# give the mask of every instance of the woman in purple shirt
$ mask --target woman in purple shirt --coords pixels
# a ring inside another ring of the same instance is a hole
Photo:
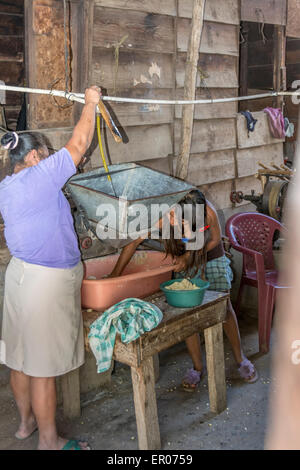
[[[5,364],[11,369],[11,385],[20,415],[21,421],[16,437],[23,440],[39,429],[39,449],[88,449],[87,443],[64,439],[58,435],[55,422],[56,404],[55,378],[81,366],[84,362],[84,347],[80,292],[83,271],[77,239],[69,204],[63,194],[62,188],[70,177],[76,173],[76,168],[90,145],[94,134],[96,106],[101,96],[99,87],[90,87],[85,94],[85,106],[71,138],[64,148],[50,156],[43,136],[37,133],[21,133],[9,132],[2,137],[1,143],[4,148],[8,149],[12,168],[12,175],[5,178],[0,184],[0,209],[5,225],[5,238],[12,257],[6,272],[2,334],[6,350]]]

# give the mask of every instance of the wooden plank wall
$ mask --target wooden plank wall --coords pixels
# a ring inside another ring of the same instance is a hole
[[[10,1],[6,0],[5,2],[0,2],[0,80],[2,80],[8,85],[24,86],[24,0],[18,0]],[[5,112],[7,124],[10,129],[15,129],[22,102],[22,94],[11,92],[6,94],[6,101]]]
[[[73,53],[81,67],[72,66],[73,71],[77,70],[77,86],[81,91],[86,85],[97,84],[103,87],[108,95],[169,99],[182,98],[183,94],[186,55],[192,14],[192,0],[155,0],[149,1],[125,0],[72,0],[79,30],[77,37],[83,36],[82,44],[72,43]],[[273,142],[266,133],[253,147],[244,135],[245,120],[237,120],[237,103],[196,106],[188,180],[204,190],[218,209],[231,208],[230,190],[244,188],[248,192],[258,187],[255,177],[257,161],[264,159],[261,155],[267,146],[265,162],[276,158],[277,163],[281,159],[282,143]],[[111,103],[111,109],[126,139],[127,144],[116,144],[108,133],[105,137],[107,144],[107,156],[111,163],[128,162],[139,162],[154,169],[173,174],[179,149],[182,110],[180,106],[150,105]],[[196,97],[203,98],[233,97],[238,95],[239,41],[240,19],[239,0],[207,0],[206,4],[204,28],[200,47],[199,70]],[[34,0],[34,6],[56,8],[47,15],[42,14],[38,17],[33,39],[36,48],[42,34],[40,29],[50,14],[58,31],[53,32],[48,28],[47,33],[49,41],[54,34],[57,41],[61,42],[61,17],[58,13],[57,0]],[[34,114],[32,122],[41,127],[66,126],[62,132],[65,137],[69,135],[73,117],[56,121],[58,114],[57,108],[55,112]],[[96,141],[90,162],[86,169],[102,165]],[[59,146],[63,139],[57,139],[58,133],[53,129],[47,133]],[[83,17],[78,8],[84,4]],[[37,48],[32,59],[37,60]],[[240,133],[239,148],[237,128]],[[31,13],[32,22],[36,12]],[[265,135],[268,146],[263,140]]]
[[[248,40],[248,78],[249,94],[256,94],[271,90],[273,86],[273,60],[274,48],[273,33],[274,29],[273,25],[265,25],[264,29],[265,41],[264,41],[258,24],[252,23],[246,23],[249,29]],[[288,91],[293,91],[300,86],[300,38],[295,38],[287,37],[286,48],[287,86]],[[291,98],[287,97],[285,101],[284,113],[295,126],[297,130],[298,105],[294,104]],[[243,108],[255,112],[262,110],[267,106],[272,106],[272,98],[244,102]],[[285,152],[287,157],[292,158],[295,149],[296,131],[294,137],[286,139]],[[297,17],[296,11],[292,16],[291,3],[289,3],[290,12],[288,18]],[[297,81],[299,82],[295,89],[292,84]]]
[[[250,22],[280,25],[286,25],[287,19],[287,0],[241,0],[241,20]]]
[[[123,1],[97,0],[94,3],[94,18],[93,22],[90,83],[96,83],[105,87],[109,95],[171,99],[183,97],[185,66],[192,12],[193,0],[139,2],[132,0]],[[172,175],[179,150],[181,107],[170,106],[117,104],[112,103],[112,108],[130,141],[125,145],[117,144],[108,136],[109,155],[112,163],[135,161]],[[201,98],[238,96],[239,19],[239,0],[207,0],[206,5],[204,29],[200,48],[199,71],[197,86],[197,97]],[[213,195],[213,185],[227,180],[227,185],[219,199],[220,208],[231,206],[227,187],[231,188],[235,176],[236,120],[237,106],[235,102],[224,105],[196,105],[189,179],[194,185],[201,186],[210,182]],[[100,166],[99,148],[92,154],[92,166]],[[119,49],[119,61],[116,67],[115,54],[116,46],[123,39],[122,45]]]

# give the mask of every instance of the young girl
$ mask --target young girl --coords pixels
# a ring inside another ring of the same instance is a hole
[[[228,258],[225,256],[222,243],[220,225],[216,211],[199,190],[192,190],[179,204],[184,211],[184,205],[190,205],[192,209],[192,224],[190,228],[188,220],[183,220],[183,228],[184,238],[180,240],[174,238],[174,228],[178,223],[175,212],[171,210],[169,217],[171,227],[170,238],[163,240],[166,255],[171,255],[174,260],[175,277],[204,277],[210,282],[210,290],[226,292],[230,291],[233,276]],[[227,319],[224,325],[224,330],[230,342],[240,375],[247,383],[253,383],[258,379],[258,375],[253,365],[245,356],[242,350],[239,329],[235,313],[229,299],[227,311]],[[188,391],[194,391],[201,379],[203,372],[203,367],[199,334],[195,334],[186,340],[187,347],[193,363],[193,368],[188,370],[183,380],[183,388]],[[110,277],[120,276],[133,255],[137,247],[145,239],[139,238],[128,245],[123,249],[114,269]],[[188,250],[187,244],[191,232],[204,229],[204,247],[199,250]],[[196,227],[196,208],[198,204],[203,205],[204,219],[204,227]],[[162,229],[162,219],[158,226]]]

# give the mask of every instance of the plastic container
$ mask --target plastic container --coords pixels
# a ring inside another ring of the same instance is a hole
[[[164,293],[166,297],[168,304],[175,307],[182,308],[194,307],[202,304],[205,292],[208,288],[210,284],[206,281],[196,278],[190,280],[192,283],[199,287],[199,289],[191,290],[172,290],[166,289],[166,286],[169,286],[176,282],[180,282],[184,279],[182,278],[165,282],[160,285],[160,288]]]
[[[125,269],[123,275],[116,278],[102,278],[111,272],[117,261],[119,255],[109,255],[104,257],[91,259],[84,261],[85,275],[82,283],[81,296],[82,304],[83,308],[90,308],[98,311],[102,311],[122,300],[131,297],[143,298],[159,291],[160,285],[163,282],[171,279],[174,266],[171,257],[166,257],[163,252],[141,250],[137,251]]]

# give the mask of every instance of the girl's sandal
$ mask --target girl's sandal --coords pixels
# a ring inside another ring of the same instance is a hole
[[[240,363],[240,368],[239,366],[238,371],[241,377],[245,382],[249,383],[253,383],[257,381],[259,377],[257,372],[253,364],[246,358]]]
[[[196,371],[196,370],[192,368],[187,371],[185,376],[182,382],[182,386],[184,390],[185,391],[190,392],[194,392],[196,389],[201,379],[202,375],[202,371]]]

